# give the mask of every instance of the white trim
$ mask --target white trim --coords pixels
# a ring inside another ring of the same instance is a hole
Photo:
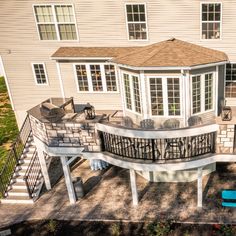
[[[209,2],[200,2],[200,41],[218,41],[222,40],[223,31],[222,27],[223,23],[222,25],[223,15],[223,3],[220,1],[213,1]],[[221,6],[221,11],[220,22],[218,21],[202,21],[202,5],[204,4],[220,4]],[[216,39],[215,38],[213,39],[203,39],[202,36],[202,24],[203,22],[208,23],[220,23],[220,38]]]
[[[35,83],[37,86],[49,86],[48,77],[45,63],[43,62],[32,62],[31,65],[34,77]],[[34,65],[43,65],[43,69],[45,74],[46,83],[41,83],[43,84],[38,83],[37,77],[35,71]]]
[[[56,64],[58,76],[60,87],[62,98],[65,98],[65,93],[63,83],[61,72],[60,67],[60,65],[57,61]]]
[[[125,92],[123,88],[123,82],[121,69],[118,67],[117,66],[118,71],[119,79],[120,92],[122,101],[122,108],[124,116],[126,116],[126,109],[125,109],[126,107]]]
[[[195,136],[207,133],[215,132],[218,131],[219,125],[215,124],[201,126],[195,127],[191,127],[175,129],[167,130],[149,130],[135,129],[118,127],[106,124],[98,123],[96,123],[95,127],[97,128],[96,129],[104,132],[112,134],[131,138],[158,139],[167,139],[171,137],[172,138],[179,138],[191,136]]]
[[[35,22],[39,40],[42,41],[48,42],[52,41],[71,42],[79,42],[79,36],[77,23],[76,19],[75,14],[74,4],[69,4],[51,3],[53,4],[45,3],[46,4],[40,3],[42,4],[32,4],[33,11]],[[53,17],[54,22],[37,22],[37,18],[35,12],[35,7],[37,7],[38,6],[51,6]],[[74,21],[72,22],[58,22],[57,20],[56,9],[55,11],[56,6],[71,6],[72,8]],[[57,39],[53,40],[45,40],[41,39],[38,25],[42,25],[44,24],[50,24],[55,26],[56,33]],[[60,27],[58,26],[62,24],[66,24],[66,25],[70,24],[74,24],[75,25],[76,35],[77,39],[71,39],[67,40],[63,39],[63,41],[60,37],[59,28]]]
[[[13,102],[12,91],[11,91],[7,75],[6,76],[6,72],[4,66],[3,60],[1,54],[0,56],[0,66],[2,69],[4,79],[7,87],[8,93],[10,100],[13,112],[14,110],[15,112],[15,107]]]
[[[126,29],[128,38],[127,39],[132,42],[132,41],[139,42],[145,42],[149,41],[148,24],[147,25],[148,20],[147,13],[147,5],[144,1],[143,4],[141,1],[140,3],[134,2],[126,2],[125,5],[125,13],[126,25]],[[126,5],[144,5],[145,9],[145,22],[141,21],[133,22],[128,22],[127,9]],[[129,34],[129,30],[128,25],[129,23],[136,24],[134,23],[145,24],[146,26],[146,34],[147,38],[145,39],[130,39]]]
[[[81,61],[88,60],[110,60],[114,57],[65,57],[67,56],[63,57],[55,57],[51,56],[50,58],[53,60],[73,60],[71,61],[76,60],[83,60]],[[111,62],[110,64],[112,64]]]
[[[140,75],[140,79],[141,99],[142,105],[141,103],[143,114],[143,118],[146,119],[149,117],[148,110],[148,104],[146,90],[147,92],[146,85],[146,78],[143,70],[142,72],[141,70]]]
[[[181,76],[169,75],[170,76],[164,75],[160,75],[156,74],[158,75],[151,75],[147,76],[148,83],[148,87],[147,92],[148,90],[149,105],[150,117],[155,118],[161,117],[166,118],[182,118],[183,116],[183,90],[182,92],[183,86],[183,81],[181,80]],[[163,108],[164,114],[162,115],[152,115],[151,101],[150,84],[150,78],[161,78],[162,80],[162,88],[163,104]],[[167,82],[167,78],[177,78],[179,79],[179,83],[180,101],[180,115],[169,115],[168,104],[168,97]]]
[[[81,93],[82,94],[84,93],[89,94],[87,93],[96,94],[104,94],[102,93],[111,94],[119,94],[119,89],[116,70],[116,65],[114,65],[111,63],[107,62],[103,63],[98,62],[94,62],[86,63],[82,62],[80,63],[73,63],[73,67],[74,75],[77,91],[77,93]],[[89,91],[80,91],[79,88],[77,77],[76,66],[80,66],[78,65],[85,65],[86,69],[88,83]],[[101,74],[102,84],[103,90],[101,91],[94,91],[93,89],[92,78],[91,74],[90,65],[99,65]],[[105,65],[112,65],[114,66],[117,91],[107,91],[106,77],[105,72]]]
[[[90,152],[83,152],[83,154],[82,154],[84,158],[89,160],[93,159],[97,159],[105,161],[113,165],[129,169],[133,169],[137,171],[179,171],[184,170],[193,169],[206,166],[206,165],[213,164],[217,162],[224,162],[226,163],[231,162],[235,162],[236,158],[235,154],[229,155],[231,154],[212,154],[209,156],[202,156],[203,158],[195,159],[194,157],[192,160],[188,161],[184,161],[173,163],[151,163],[147,164],[145,163],[135,162],[135,160],[130,160],[122,158],[120,160],[117,155],[108,154],[100,152],[100,153],[94,152],[96,153]]]

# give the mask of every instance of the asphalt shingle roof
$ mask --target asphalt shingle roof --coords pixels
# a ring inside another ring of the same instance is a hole
[[[80,57],[80,58],[87,57],[111,57],[113,62],[120,64],[132,66],[137,67],[188,67],[226,61],[229,59],[226,54],[222,52],[204,47],[194,44],[183,41],[174,38],[169,40],[164,41],[146,46],[138,47],[63,47],[58,49],[51,57],[61,58]]]

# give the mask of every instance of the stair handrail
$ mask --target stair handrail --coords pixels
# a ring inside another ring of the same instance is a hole
[[[33,154],[32,158],[28,167],[25,174],[24,178],[23,178],[26,184],[27,189],[29,196],[29,197],[33,198],[33,195],[35,191],[38,181],[41,175],[41,169],[38,155],[36,147],[35,150]]]
[[[22,155],[28,139],[30,135],[32,132],[32,128],[31,128],[29,116],[27,115],[16,138],[11,147],[8,154],[4,165],[0,173],[0,198],[4,197],[11,180],[19,162],[19,160],[21,156]]]

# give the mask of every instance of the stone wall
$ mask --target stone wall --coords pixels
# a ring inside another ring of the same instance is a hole
[[[234,125],[232,124],[222,124],[220,125],[219,126],[219,130],[217,134],[217,153],[233,153],[234,145]]]
[[[34,116],[30,116],[31,125],[33,134],[35,136],[49,146],[54,147],[79,147],[83,146],[86,151],[101,151],[101,147],[100,140],[97,133],[95,129],[95,123],[99,121],[97,119],[93,121],[73,122],[62,122],[52,123],[48,122],[44,123],[38,120]]]

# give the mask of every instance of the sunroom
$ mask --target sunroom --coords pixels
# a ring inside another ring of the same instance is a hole
[[[181,128],[199,124],[206,124],[215,122],[215,118],[219,113],[220,104],[224,97],[224,87],[225,65],[228,60],[227,55],[221,52],[185,42],[173,38],[166,41],[142,47],[102,48],[85,48],[79,47],[73,48],[69,47],[61,48],[51,57],[60,65],[61,79],[64,84],[69,84],[64,87],[66,96],[73,96],[75,100],[81,103],[85,103],[89,102],[95,106],[96,110],[118,110],[122,111],[124,117],[128,117],[131,121],[133,127],[139,128],[143,120],[152,120],[154,129],[171,128]],[[75,83],[76,91],[72,91],[70,82]],[[74,80],[70,79],[72,73]]]

